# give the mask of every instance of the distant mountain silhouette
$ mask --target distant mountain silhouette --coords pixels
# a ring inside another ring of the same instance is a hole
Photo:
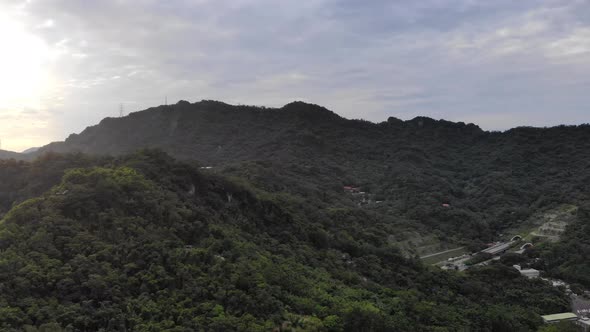
[[[259,159],[296,159],[302,156],[317,157],[313,151],[322,153],[324,157],[332,158],[334,154],[358,153],[359,148],[370,151],[388,145],[407,135],[432,130],[427,136],[451,136],[469,141],[485,133],[480,128],[472,124],[455,123],[442,120],[438,121],[422,116],[406,122],[392,118],[379,124],[358,120],[347,120],[320,106],[298,102],[293,102],[278,109],[243,106],[234,106],[214,101],[203,101],[192,104],[182,101],[175,105],[155,107],[120,118],[106,118],[97,125],[88,128],[81,133],[71,135],[63,142],[55,142],[39,149],[38,154],[49,151],[60,152],[79,152],[99,154],[123,154],[145,147],[162,149],[174,156],[183,159],[195,159],[212,164]]]
[[[0,159],[25,159],[25,158],[22,154],[15,152],[3,150],[0,150]]]
[[[27,154],[37,152],[39,149],[39,147],[31,147],[33,148],[29,148],[21,152],[21,154]]]

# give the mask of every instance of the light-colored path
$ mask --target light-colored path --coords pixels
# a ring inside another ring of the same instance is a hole
[[[435,256],[440,255],[441,255],[455,251],[457,251],[463,249],[464,249],[464,247],[460,247],[458,248],[452,249],[435,253],[419,257],[421,258],[419,259],[424,259]]]

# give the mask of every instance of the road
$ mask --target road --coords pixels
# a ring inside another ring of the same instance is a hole
[[[497,244],[497,245],[490,247],[481,251],[483,253],[488,253],[494,255],[495,255],[504,251],[508,250],[513,244],[517,242],[518,241],[509,241],[509,242]]]
[[[419,259],[424,259],[435,256],[440,255],[442,255],[451,252],[459,250],[464,249],[464,247],[460,247],[458,248],[452,249],[435,253],[419,257],[421,258]]]
[[[441,259],[437,264],[445,265],[444,266],[445,269],[452,268],[462,271],[467,269],[470,267],[464,264],[475,254],[468,255],[457,255],[454,260],[450,261],[445,259]],[[495,256],[501,254],[506,251],[510,249],[517,241],[510,241],[506,242],[501,242],[493,246],[480,251],[479,253],[487,253],[491,254]],[[466,247],[461,247],[452,249],[430,254],[420,257],[420,259],[426,259],[438,256],[444,257],[445,254],[447,254],[464,249]],[[476,265],[484,265],[488,263],[487,261]]]

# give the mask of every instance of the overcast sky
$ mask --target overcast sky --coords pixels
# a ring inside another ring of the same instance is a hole
[[[0,137],[3,149],[19,150],[63,139],[70,133],[78,132],[108,116],[117,116],[122,102],[127,113],[168,102],[215,99],[227,102],[281,107],[292,100],[302,100],[322,105],[345,117],[381,121],[390,116],[407,119],[420,115],[479,124],[484,129],[501,130],[520,125],[542,126],[590,123],[590,0],[480,0],[294,0],[186,0],[182,1],[130,0],[75,1],[71,0],[0,0]]]

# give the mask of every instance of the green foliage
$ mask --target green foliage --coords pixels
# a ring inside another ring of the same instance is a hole
[[[578,221],[569,225],[558,243],[548,243],[539,248],[537,253],[542,259],[542,263],[541,268],[547,271],[548,275],[576,284],[574,288],[581,294],[581,286],[590,289],[590,258],[590,206],[584,205],[578,209]]]
[[[466,265],[473,265],[478,264],[491,259],[494,257],[492,254],[484,252],[480,252],[478,253],[465,262]]]
[[[552,324],[541,327],[538,331],[541,332],[577,332],[581,331],[580,327],[576,325],[572,322],[559,322],[561,323]]]
[[[561,126],[553,128],[517,128],[504,132],[486,132],[474,125],[420,117],[406,122],[393,118],[378,124],[357,120],[347,120],[320,106],[294,102],[279,109],[245,106],[233,106],[212,100],[191,104],[186,102],[153,108],[121,118],[109,118],[77,135],[71,135],[64,143],[53,143],[39,150],[40,159],[30,164],[13,160],[0,162],[0,215],[26,199],[36,197],[58,183],[67,168],[113,165],[117,158],[107,157],[92,160],[80,154],[67,155],[45,154],[52,151],[63,152],[83,151],[100,155],[121,155],[145,146],[157,146],[176,158],[187,160],[197,159],[204,165],[214,167],[209,172],[230,176],[257,197],[281,206],[298,221],[309,220],[297,236],[306,237],[319,249],[335,248],[356,257],[369,247],[384,247],[388,244],[402,244],[403,253],[421,256],[424,247],[432,251],[432,246],[421,244],[421,237],[433,238],[440,243],[464,246],[473,251],[529,218],[535,213],[562,204],[579,205],[589,199],[590,169],[586,166],[590,155],[590,126]],[[157,164],[165,165],[170,157],[152,155],[148,158],[161,158],[150,166],[145,157],[136,156],[130,167],[143,169],[149,177],[168,174]],[[361,198],[342,191],[344,185],[360,186],[369,204],[360,206]],[[292,235],[285,233],[276,235],[279,242]]]
[[[500,262],[503,264],[510,266],[520,264],[526,261],[526,257],[520,254],[514,253],[506,253],[500,257]]]
[[[474,270],[466,274],[449,273],[423,266],[419,261],[405,257],[386,240],[387,233],[380,231],[380,219],[364,210],[341,208],[324,211],[291,194],[277,195],[258,189],[256,193],[218,176],[202,174],[196,166],[177,162],[157,151],[144,151],[133,155],[117,158],[51,157],[55,160],[73,159],[70,166],[65,162],[53,172],[62,178],[39,196],[16,205],[0,222],[0,329],[8,331],[23,329],[33,331],[228,331],[265,331],[273,329],[303,331],[456,331],[460,330],[501,331],[506,328],[518,330],[535,330],[540,324],[538,315],[566,310],[568,303],[564,294],[541,281],[528,280],[500,264]]]
[[[370,200],[380,200],[380,204],[369,204],[364,207],[382,223],[377,228],[403,238],[410,232],[435,234],[442,242],[459,242],[473,247],[494,239],[502,231],[518,225],[538,210],[565,203],[574,205],[588,199],[590,172],[586,166],[590,153],[590,126],[561,126],[553,128],[517,128],[504,132],[486,132],[474,125],[419,117],[405,122],[394,118],[378,124],[359,120],[347,120],[320,106],[295,102],[278,109],[247,106],[233,106],[220,102],[206,100],[192,104],[187,102],[152,108],[121,118],[108,118],[61,143],[53,143],[40,149],[39,155],[49,151],[64,152],[83,151],[89,153],[119,155],[133,152],[144,146],[158,146],[175,157],[185,160],[197,159],[205,165],[214,167],[214,171],[236,176],[266,192],[288,194],[304,200],[305,205],[325,208],[337,206],[357,207],[358,201],[342,192],[342,185],[357,185],[367,192]],[[0,190],[0,194],[13,195],[13,190]],[[440,203],[451,203],[451,208],[442,208]],[[6,201],[16,201],[13,196]]]

